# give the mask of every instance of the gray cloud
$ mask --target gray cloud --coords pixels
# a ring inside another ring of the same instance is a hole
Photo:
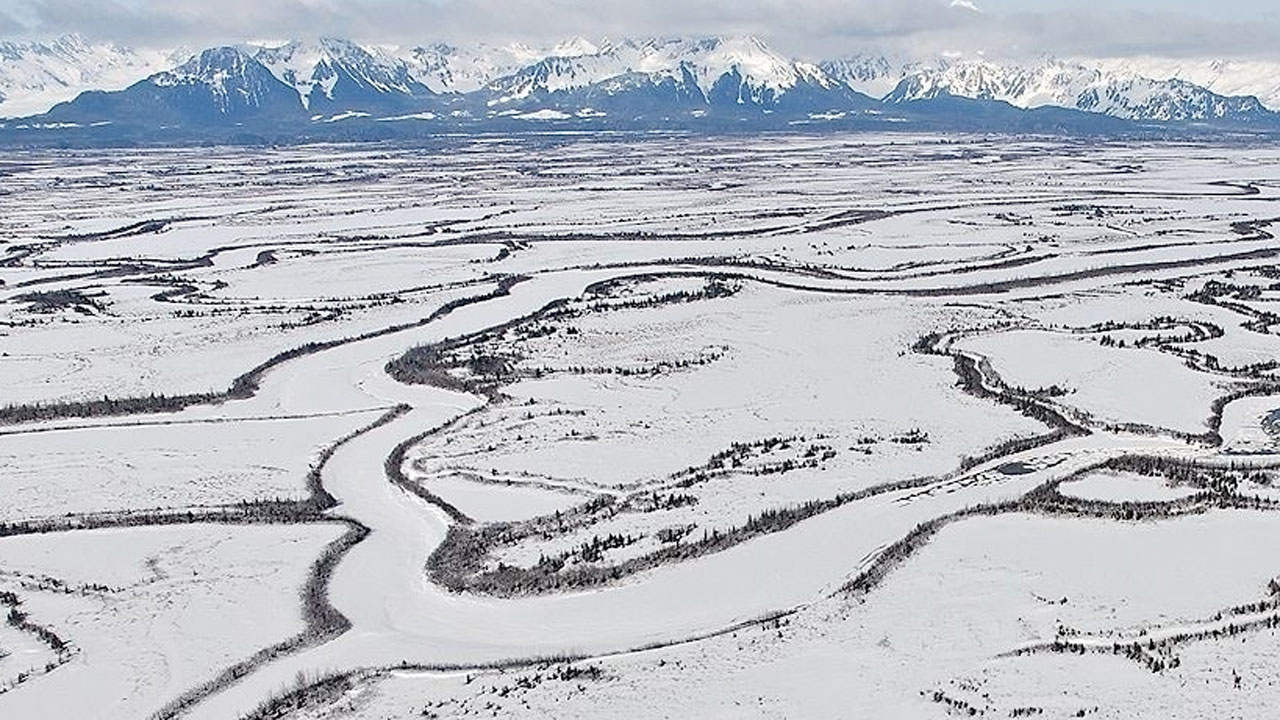
[[[813,58],[870,50],[986,52],[993,55],[1199,55],[1280,57],[1274,38],[1280,35],[1276,19],[1259,7],[1254,18],[1217,19],[1183,10],[1131,10],[1109,3],[1104,7],[1082,7],[1085,3],[1072,3],[1055,10],[1004,9],[1008,2],[987,8],[982,0],[973,0],[980,12],[943,0],[647,0],[219,0],[17,0],[24,33],[42,35],[77,32],[90,37],[140,45],[202,45],[249,40],[338,35],[374,42],[409,43],[437,40],[548,41],[579,33],[588,37],[640,35],[749,33],[760,35],[787,52]],[[13,17],[8,24],[0,12],[0,33],[15,34]]]
[[[833,29],[874,36],[901,36],[947,23],[947,14],[959,19],[968,13],[947,10],[947,0],[737,0],[652,0],[648,2],[600,0],[268,0],[118,0],[20,0],[28,10],[30,32],[44,34],[74,32],[100,38],[149,43],[240,40],[248,37],[342,35],[371,40],[408,41],[427,39],[544,40],[570,36],[745,33],[801,39],[805,36],[833,36]]]
[[[35,34],[79,33],[91,38],[146,45],[211,44],[260,37],[341,33],[347,29],[371,32],[379,29],[364,19],[373,17],[368,2],[334,3],[326,0],[224,0],[213,2],[195,0],[27,0],[28,31]]]
[[[0,9],[0,37],[11,36],[15,36],[25,31],[25,26],[14,17]]]
[[[1261,17],[1252,22],[1235,19],[1214,19],[1182,12],[1114,9],[1096,12],[1063,11],[1046,13],[1015,12],[984,29],[992,32],[987,41],[991,47],[1003,47],[1011,51],[1031,51],[1042,46],[1059,55],[1091,55],[1106,56],[1151,55],[1177,57],[1184,56],[1263,56],[1280,57],[1275,42],[1280,26]]]

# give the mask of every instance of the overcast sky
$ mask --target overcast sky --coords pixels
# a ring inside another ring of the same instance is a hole
[[[91,0],[0,0],[0,37],[38,37],[77,32],[89,37],[140,46],[203,46],[229,42],[335,35],[379,43],[550,41],[574,35],[596,38],[608,36],[751,33],[792,55],[814,59],[871,50],[900,50],[914,53],[985,52],[991,55],[1125,56],[1129,55],[1255,57],[1280,61],[1280,0]]]

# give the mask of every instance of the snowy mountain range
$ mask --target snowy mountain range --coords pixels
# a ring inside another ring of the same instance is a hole
[[[1091,65],[1104,72],[1128,74],[1158,80],[1179,79],[1227,96],[1252,96],[1257,98],[1269,109],[1280,112],[1280,63],[1263,61],[1210,59],[1175,59],[1139,57],[1135,58],[1105,59],[1092,60]]]
[[[577,37],[548,47],[434,44],[403,47],[367,45],[330,37],[314,42],[250,43],[201,51],[138,51],[70,36],[47,43],[0,43],[0,117],[26,117],[0,126],[10,129],[128,126],[183,127],[314,126],[354,121],[385,124],[415,120],[473,124],[529,120],[607,123],[670,122],[712,117],[725,121],[811,122],[841,120],[973,125],[991,122],[1071,127],[1117,120],[1140,123],[1205,123],[1235,128],[1280,128],[1280,119],[1266,104],[1280,105],[1280,66],[1225,62],[1162,64],[1153,59],[1008,63],[970,57],[901,58],[860,54],[814,64],[784,56],[754,37],[662,38],[591,41]],[[1037,111],[1023,119],[1016,111]]]
[[[961,60],[930,68],[922,68],[906,73],[884,100],[895,103],[927,99],[945,95],[1006,102],[1017,107],[1032,108],[1047,106],[1069,108],[1131,120],[1169,122],[1261,119],[1271,114],[1257,98],[1249,96],[1224,96],[1180,79],[1153,80],[1122,70],[1109,72],[1077,63],[1051,60],[1028,66],[1002,65],[982,60]]]
[[[155,73],[172,68],[187,59],[192,54],[185,50],[151,51],[135,50],[108,43],[90,43],[75,35],[68,35],[46,43],[0,41],[0,117],[21,117],[45,112],[57,103],[70,100],[86,90],[118,90]]]

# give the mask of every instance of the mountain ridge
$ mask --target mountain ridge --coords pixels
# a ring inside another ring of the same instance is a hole
[[[377,46],[329,36],[314,42],[252,43],[209,48],[172,67],[155,71],[122,88],[87,90],[41,114],[0,123],[3,130],[65,129],[88,126],[127,126],[140,133],[148,127],[294,128],[301,137],[317,132],[310,125],[357,121],[388,126],[361,131],[367,135],[406,134],[409,120],[471,128],[572,121],[616,128],[718,123],[751,126],[892,124],[961,129],[984,117],[994,130],[1046,124],[1067,133],[1119,127],[1112,119],[1143,126],[1208,125],[1224,130],[1255,129],[1280,130],[1280,116],[1253,96],[1228,96],[1177,78],[1153,80],[1122,67],[1109,71],[1074,61],[1045,59],[1032,63],[1001,63],[981,58],[902,59],[883,55],[856,55],[815,63],[784,56],[753,36],[590,39],[572,38],[545,49],[523,45],[458,47],[451,45]],[[62,46],[64,57],[133,53],[113,45],[104,51],[77,39]],[[41,58],[58,50],[0,43],[0,55],[19,63],[32,52]],[[13,91],[13,83],[0,82],[0,114]],[[158,62],[152,57],[124,67],[148,68]],[[1019,119],[1016,111],[1044,111]]]

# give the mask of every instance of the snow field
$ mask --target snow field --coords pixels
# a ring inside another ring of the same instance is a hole
[[[75,648],[71,662],[0,696],[0,710],[6,717],[76,718],[88,717],[129,719],[149,716],[182,691],[210,679],[228,665],[248,657],[268,643],[283,641],[303,630],[298,595],[313,557],[343,532],[337,525],[240,527],[217,525],[194,525],[181,527],[114,529],[0,539],[0,587],[17,592],[34,620],[51,627]]]

